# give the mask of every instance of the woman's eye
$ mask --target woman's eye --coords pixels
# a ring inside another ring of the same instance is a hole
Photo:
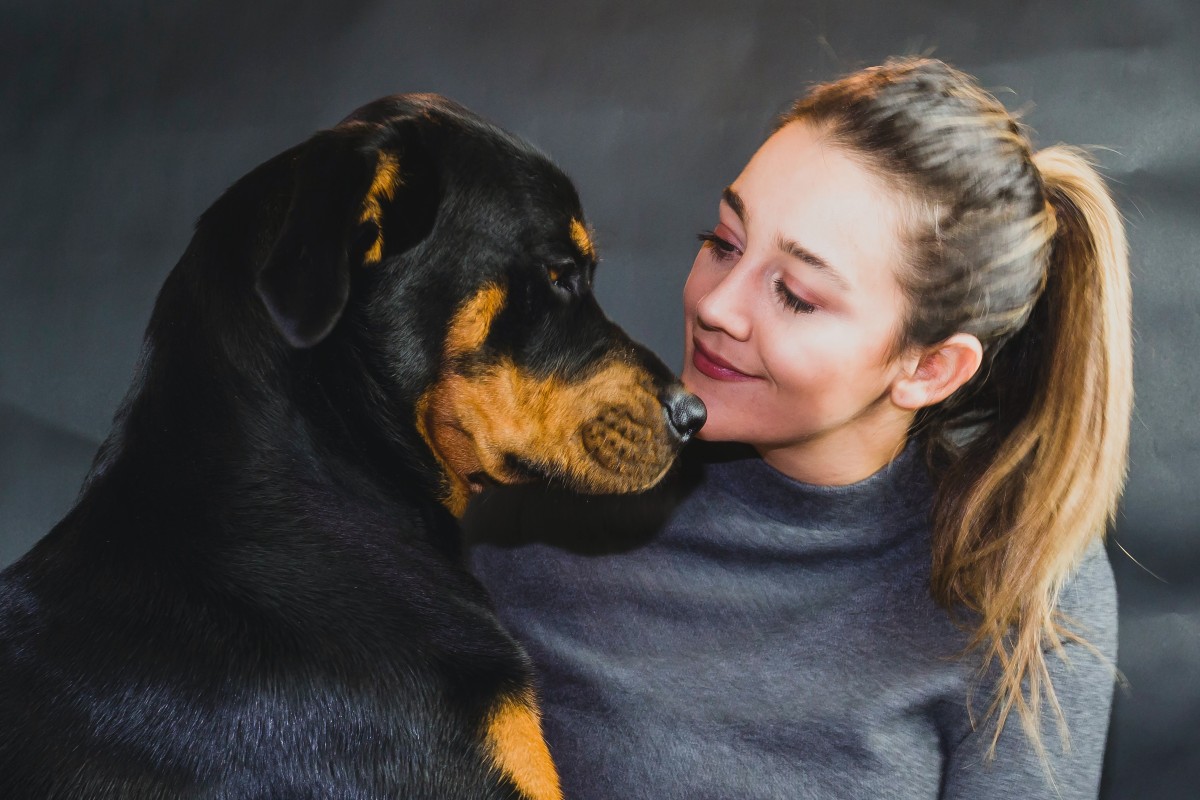
[[[810,314],[817,310],[817,307],[794,294],[787,287],[782,278],[776,278],[774,282],[774,288],[778,297],[785,307],[796,313]]]
[[[741,254],[739,249],[729,241],[719,236],[712,231],[706,231],[698,234],[698,239],[702,242],[704,247],[709,250],[713,257],[719,261],[724,261]]]

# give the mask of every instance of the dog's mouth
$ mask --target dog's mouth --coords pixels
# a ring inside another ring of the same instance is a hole
[[[504,471],[509,483],[523,483],[539,481],[548,482],[552,481],[552,475],[550,470],[530,459],[511,452],[506,454],[503,459]]]
[[[583,381],[569,382],[552,376],[536,377],[508,362],[445,375],[424,394],[416,409],[418,426],[447,478],[445,504],[455,514],[463,512],[470,496],[491,486],[538,482],[588,494],[615,494],[647,490],[665,474],[682,444],[682,437],[675,433],[653,380],[641,369],[625,362],[605,363]]]
[[[516,453],[506,453],[501,460],[503,465],[502,476],[496,476],[481,468],[471,472],[463,478],[471,493],[479,493],[486,489],[498,486],[538,482],[553,483],[552,471]]]
[[[490,487],[499,484],[489,474],[482,470],[478,470],[466,476],[465,481],[469,490],[473,493],[479,493]]]
[[[581,466],[579,456],[572,458],[569,452],[559,454],[558,462],[529,457],[512,451],[505,452],[496,462],[497,468],[490,470],[484,467],[477,452],[475,463],[480,467],[464,473],[463,480],[471,493],[479,493],[488,488],[534,483],[560,486],[583,493],[602,493],[640,490],[657,482],[675,454],[668,442],[660,440],[649,426],[636,423],[628,413],[618,413],[615,418],[622,424],[615,425],[612,412],[581,425],[577,439],[588,460]],[[597,467],[608,475],[607,479],[598,479],[594,471]]]
[[[656,484],[669,468],[683,442],[672,440],[662,424],[657,428],[638,418],[637,409],[609,406],[579,426],[573,435],[553,439],[540,437],[532,441],[514,442],[501,450],[500,444],[487,441],[486,432],[482,433],[478,455],[481,464],[491,464],[474,472],[468,482],[473,492],[490,484],[513,485],[537,482],[585,494],[607,494],[642,491]],[[487,452],[503,451],[503,456],[488,458]]]

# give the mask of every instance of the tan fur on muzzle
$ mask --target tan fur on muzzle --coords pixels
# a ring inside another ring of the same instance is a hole
[[[488,363],[477,357],[495,317],[504,306],[504,291],[489,285],[460,307],[450,326],[441,376],[417,402],[417,426],[447,474],[444,505],[460,516],[472,491],[479,490],[479,475],[504,484],[526,481],[531,473],[580,492],[617,493],[644,490],[656,484],[669,468],[676,450],[650,374],[615,353],[607,355],[582,377],[571,381],[554,376],[537,377],[505,356]]]

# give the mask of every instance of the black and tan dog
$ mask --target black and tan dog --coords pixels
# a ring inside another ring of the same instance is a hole
[[[527,660],[497,622],[480,587],[460,566],[457,520],[470,493],[486,482],[547,481],[585,491],[632,492],[654,485],[703,418],[703,406],[680,388],[661,363],[605,319],[590,291],[596,259],[574,189],[562,173],[532,149],[444,99],[422,95],[382,99],[257,168],[233,186],[201,218],[191,244],[160,292],[136,377],[72,512],[0,579],[0,798],[553,798],[559,795],[554,769],[542,739]]]

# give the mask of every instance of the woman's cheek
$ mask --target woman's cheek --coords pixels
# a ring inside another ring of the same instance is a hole
[[[694,309],[696,303],[703,294],[703,285],[706,281],[707,266],[705,253],[702,248],[697,254],[685,283],[683,295],[684,299],[685,309],[689,310]]]

